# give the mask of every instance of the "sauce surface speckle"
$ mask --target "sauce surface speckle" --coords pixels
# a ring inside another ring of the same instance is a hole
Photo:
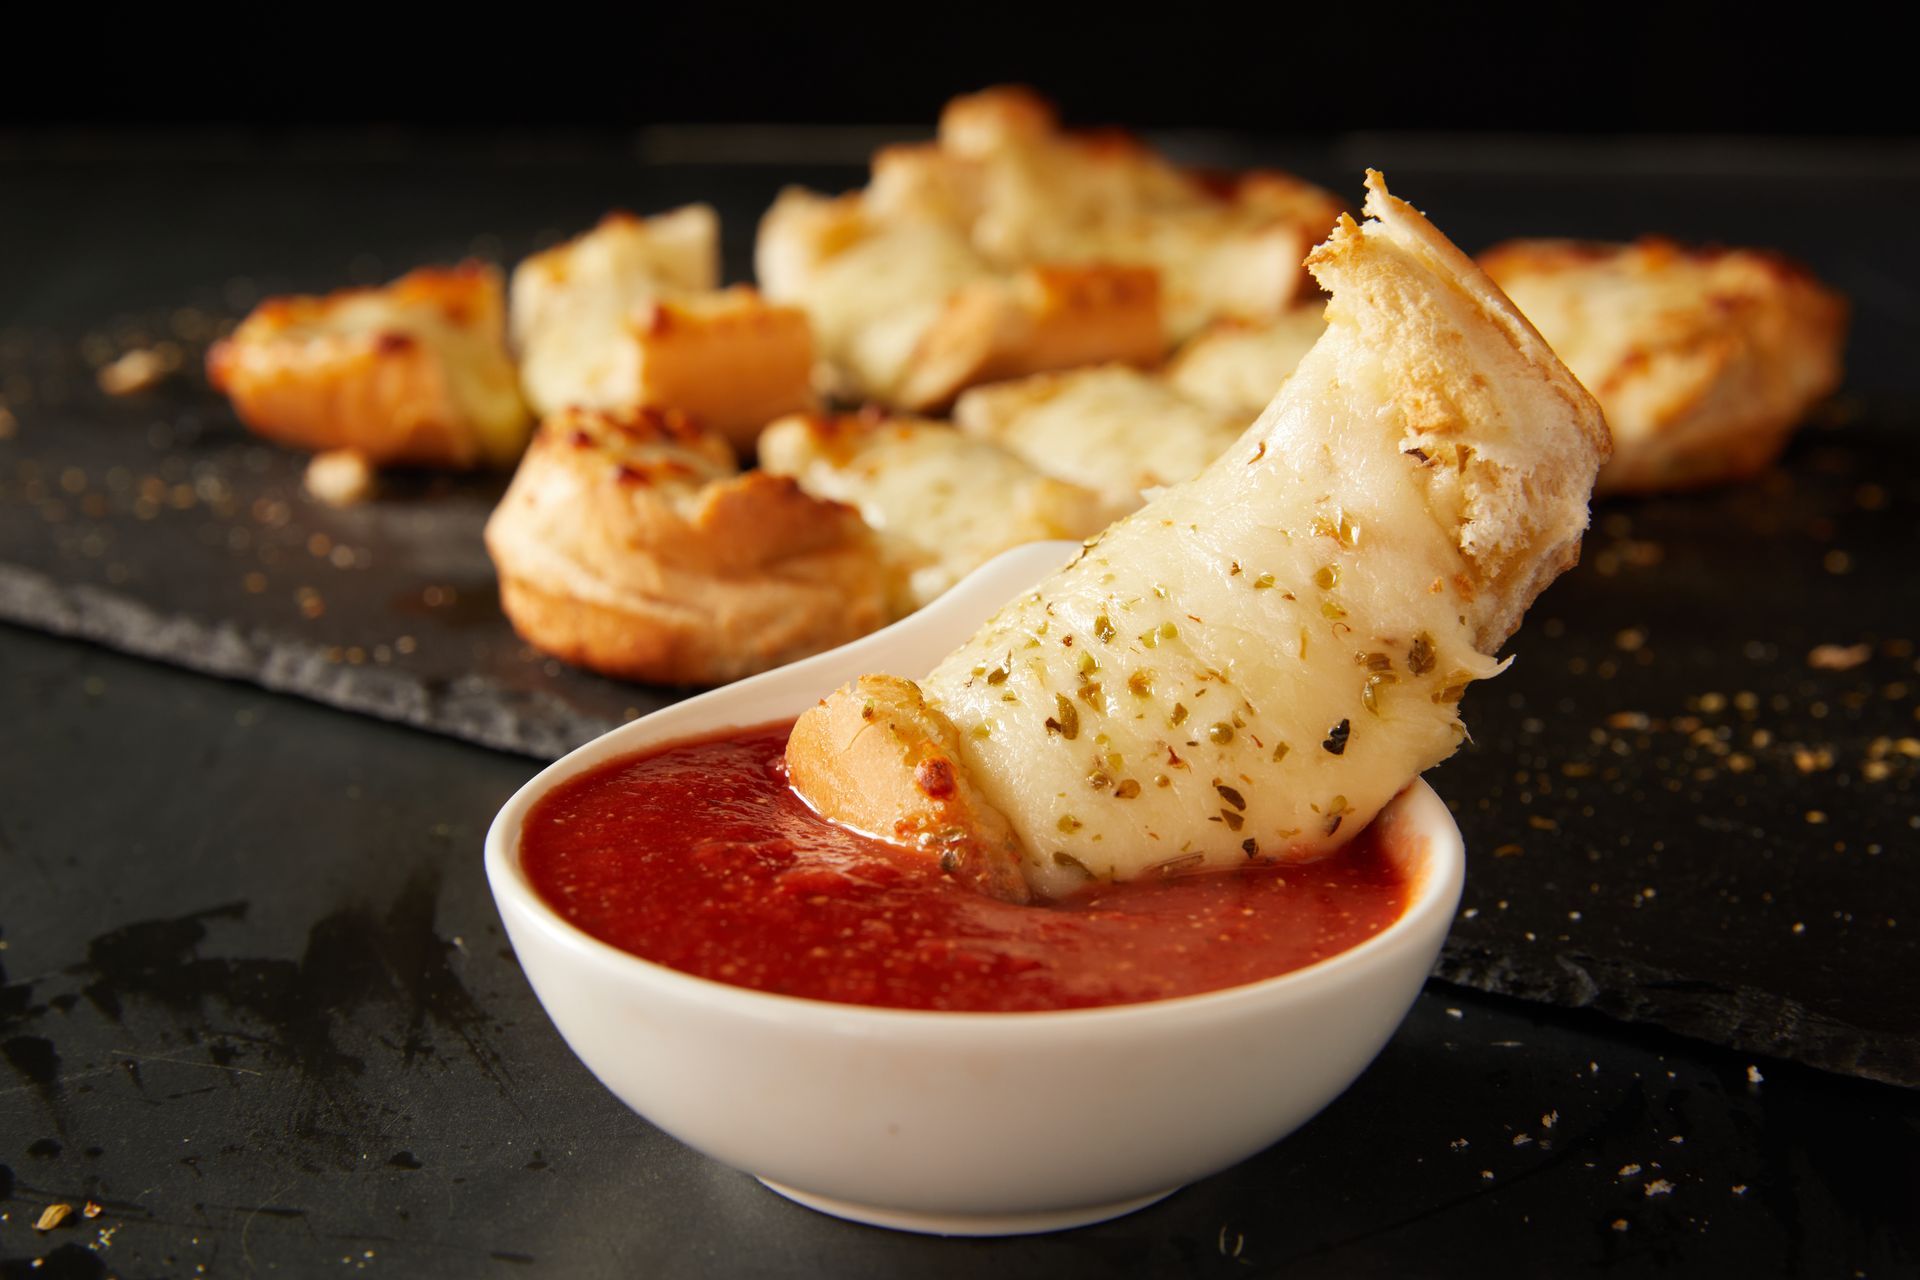
[[[987,898],[945,876],[932,858],[848,832],[816,816],[788,789],[783,752],[790,726],[784,723],[686,743],[608,763],[556,787],[533,808],[524,824],[521,859],[536,890],[567,919],[601,941],[674,969],[737,986],[840,1003],[926,1010],[1013,1012],[1126,1004],[1201,993],[1273,977],[1345,950],[1385,928],[1405,909],[1406,883],[1369,830],[1333,857],[1314,863],[1100,886],[1059,902],[1025,907]]]

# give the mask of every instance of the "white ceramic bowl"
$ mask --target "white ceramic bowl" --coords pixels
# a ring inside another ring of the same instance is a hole
[[[555,784],[613,758],[696,734],[794,717],[837,685],[868,671],[916,672],[930,667],[1001,604],[1061,564],[1076,547],[1054,542],[1009,551],[919,614],[851,645],[689,700],[619,728],[549,766],[504,805],[486,839],[487,874],[512,944],[537,995],[574,1052],[624,1102],[675,1137],[810,1207],[871,1224],[946,1234],[1016,1234],[1082,1225],[1133,1210],[1269,1146],[1318,1112],[1361,1073],[1401,1022],[1435,960],[1459,900],[1465,863],[1460,835],[1445,806],[1419,781],[1379,817],[1392,828],[1384,844],[1411,874],[1410,905],[1394,924],[1353,949],[1281,977],[1214,993],[1131,1006],[1015,1015],[870,1009],[761,993],[679,973],[601,943],[564,920],[532,888],[519,863],[519,835],[528,809]]]

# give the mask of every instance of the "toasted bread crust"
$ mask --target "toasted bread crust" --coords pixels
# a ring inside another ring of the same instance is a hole
[[[1349,217],[1308,257],[1308,267],[1334,296],[1328,314],[1358,300],[1363,333],[1398,373],[1394,402],[1408,425],[1406,447],[1424,457],[1430,504],[1437,519],[1453,521],[1474,592],[1470,612],[1481,652],[1493,652],[1516,629],[1525,610],[1553,579],[1577,562],[1595,470],[1611,453],[1611,441],[1599,406],[1520,311],[1482,270],[1406,202],[1388,193],[1381,175],[1369,170],[1366,209],[1380,233],[1368,239]],[[1452,316],[1481,317],[1506,339],[1504,347],[1482,349],[1483,370],[1448,355],[1463,322]],[[1529,402],[1506,404],[1499,392],[1507,384],[1524,389]],[[1548,435],[1532,429],[1536,421],[1564,422],[1569,429]],[[1437,293],[1427,283],[1436,275],[1452,287]]]
[[[673,413],[568,411],[545,421],[507,493],[488,523],[485,540],[500,576],[503,607],[519,633],[539,649],[607,674],[666,683],[714,685],[764,670],[859,636],[886,622],[885,578],[869,533],[853,509],[809,497],[790,480],[760,472],[737,474],[727,442]]]
[[[679,410],[727,438],[739,453],[749,451],[762,428],[780,416],[813,409],[817,402],[811,383],[814,358],[811,330],[805,313],[800,308],[767,304],[752,287],[737,287],[691,299],[660,299],[638,310],[628,326],[637,373],[631,403]]]
[[[1797,264],[1775,254],[1743,249],[1690,248],[1651,236],[1628,245],[1561,241],[1514,241],[1483,254],[1482,265],[1515,299],[1602,404],[1613,432],[1614,456],[1600,474],[1599,491],[1637,493],[1679,490],[1744,479],[1770,465],[1810,409],[1839,385],[1847,320],[1846,302]]]
[[[1340,205],[1327,193],[1281,173],[1207,175],[1183,171],[1124,133],[1062,131],[1050,106],[1026,89],[1000,88],[956,99],[944,111],[937,142],[884,148],[875,156],[870,187],[835,200],[789,190],[762,220],[756,253],[761,282],[771,297],[807,306],[821,335],[822,354],[848,393],[919,411],[942,407],[969,384],[1101,362],[1157,363],[1171,344],[1222,314],[1266,317],[1284,311],[1303,286],[1302,255],[1329,226]]]
[[[1019,867],[1020,845],[1005,818],[974,789],[959,758],[956,731],[950,720],[928,704],[913,681],[870,674],[838,690],[799,718],[790,734],[788,756],[792,784],[816,806],[846,825],[937,856],[945,870],[991,896],[1014,902],[1028,901],[1030,894]]]
[[[696,205],[647,218],[611,213],[594,229],[522,262],[513,279],[513,329],[529,401],[544,414],[575,407],[621,410],[648,406],[688,413],[745,451],[763,426],[779,415],[812,408],[812,337],[806,314],[797,308],[769,304],[750,286],[715,290],[719,269],[718,219],[711,207]]]
[[[1146,364],[1156,361],[1164,348],[1157,274],[1148,269],[1095,265],[1028,268],[1008,281],[981,282],[954,294],[937,323],[924,335],[895,397],[900,405],[918,412],[945,408],[965,388],[978,384],[1105,361]]]
[[[524,443],[529,422],[504,345],[502,289],[498,271],[475,261],[454,268],[420,268],[384,287],[344,290],[320,297],[294,296],[268,299],[207,355],[208,380],[231,399],[237,415],[256,434],[292,447],[316,451],[349,449],[380,465],[416,465],[458,468],[510,465]]]
[[[1033,893],[1059,897],[1088,882],[1323,857],[1362,828],[1419,772],[1450,755],[1465,737],[1455,709],[1466,686],[1503,668],[1495,653],[1528,602],[1576,554],[1592,484],[1608,443],[1597,405],[1495,286],[1373,173],[1365,226],[1345,219],[1309,261],[1332,295],[1326,331],[1247,433],[1191,480],[1169,487],[1087,544],[1081,556],[1000,610],[915,684],[862,682],[806,715],[843,723],[869,707],[894,741],[885,751],[846,752],[843,733],[796,732],[788,747],[789,776],[820,812],[886,837],[888,812],[919,813],[907,780],[916,752],[951,756],[979,804],[948,817],[982,824],[950,835],[999,848],[1002,823],[1020,840],[1019,868]],[[940,715],[892,714],[902,700]]]

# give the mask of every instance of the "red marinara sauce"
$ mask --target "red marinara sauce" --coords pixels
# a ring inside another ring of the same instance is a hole
[[[1080,895],[1045,905],[1014,905],[986,897],[943,874],[931,858],[846,831],[813,814],[786,784],[784,753],[790,723],[680,743],[607,763],[555,788],[532,809],[522,828],[522,862],[535,888],[562,916],[603,942],[689,974],[767,992],[850,1004],[926,1010],[1012,1012],[1128,1004],[1219,990],[1285,973],[1350,948],[1388,926],[1405,908],[1407,882],[1369,831],[1324,861],[1090,887]]]

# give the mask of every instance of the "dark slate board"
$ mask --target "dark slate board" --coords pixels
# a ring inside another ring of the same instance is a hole
[[[115,399],[100,393],[86,367],[49,351],[36,360],[41,412],[20,408],[17,439],[0,443],[0,617],[497,747],[549,759],[679,695],[672,691],[621,686],[548,660],[518,643],[500,613],[480,530],[504,486],[503,477],[403,475],[384,478],[380,499],[352,509],[328,509],[302,492],[305,457],[262,444],[243,431],[196,371],[146,394]]]
[[[1815,264],[1854,291],[1863,324],[1852,385],[1869,393],[1829,413],[1762,482],[1733,491],[1599,506],[1583,565],[1549,592],[1514,643],[1515,668],[1467,699],[1474,745],[1431,777],[1458,812],[1472,855],[1467,900],[1438,972],[1450,981],[1656,1024],[1735,1047],[1901,1084],[1920,1085],[1920,884],[1911,867],[1920,815],[1914,792],[1916,581],[1920,464],[1910,372],[1888,357],[1917,320],[1905,295],[1878,286],[1866,258],[1844,255]],[[89,363],[129,343],[183,333],[192,366],[210,320],[260,291],[388,269],[354,261],[352,246],[374,243],[394,266],[465,251],[521,252],[605,204],[652,208],[714,190],[728,216],[737,275],[748,220],[789,170],[627,170],[598,153],[536,172],[543,184],[482,181],[528,162],[483,156],[388,168],[374,161],[274,162],[212,171],[176,192],[188,204],[242,191],[328,248],[264,236],[214,247],[177,228],[199,266],[164,268],[133,254],[170,244],[162,232],[118,253],[127,277],[79,263],[25,273],[24,304],[0,334],[0,386],[17,424],[0,445],[0,617],[544,759],[680,695],[578,674],[524,649],[499,617],[479,529],[502,484],[498,478],[400,477],[369,507],[333,512],[300,496],[301,459],[250,440],[192,371],[150,393],[116,400],[97,392]],[[1743,193],[1689,180],[1461,172],[1439,157],[1426,180],[1400,183],[1469,246],[1539,228],[1620,236],[1649,226],[1809,249],[1808,220],[1837,199],[1823,175],[1772,178],[1761,217]],[[42,201],[1,212],[53,236],[51,195],[110,181],[47,170]],[[509,229],[450,244],[435,229],[471,212],[451,190]],[[1807,654],[1821,644],[1866,645],[1866,661],[1845,671],[1811,668]],[[214,287],[247,251],[282,273]],[[102,301],[125,296],[147,309],[115,315]],[[1522,223],[1503,213],[1519,201],[1537,213]]]
[[[1807,432],[1784,468],[1754,487],[1691,498],[1600,505],[1583,564],[1549,591],[1512,645],[1519,658],[1509,673],[1472,693],[1465,711],[1476,745],[1430,776],[1455,809],[1473,854],[1465,901],[1439,973],[1488,990],[1570,1004],[1871,1078],[1920,1085],[1920,886],[1913,860],[1920,847],[1920,718],[1915,556],[1920,553],[1920,445],[1912,415],[1871,415],[1835,430]],[[1821,645],[1856,647],[1865,660],[1850,670],[1816,669],[1807,659]]]
[[[528,761],[0,626],[0,872],[0,1280],[276,1276],[618,1280],[812,1280],[1111,1280],[1112,1276],[1390,1280],[1414,1276],[1913,1276],[1920,1254],[1920,1096],[1590,1017],[1434,984],[1360,1080],[1287,1140],[1140,1213],[1078,1231],[998,1240],[946,1240],[852,1226],[799,1207],[679,1143],[629,1110],[586,1071],[547,1019],[508,948],[477,852],[490,815],[524,779]],[[31,1226],[50,1203],[100,1207],[43,1234]]]

